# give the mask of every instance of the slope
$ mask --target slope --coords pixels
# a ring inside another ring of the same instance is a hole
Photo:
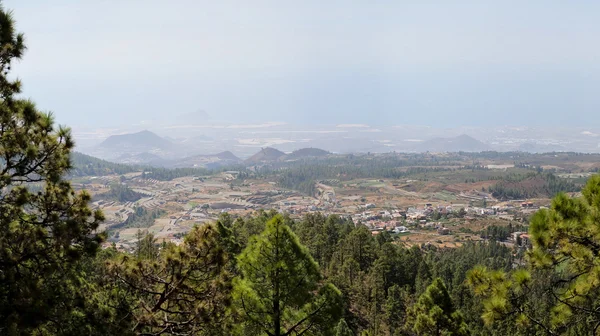
[[[280,158],[285,156],[285,153],[274,148],[267,147],[262,149],[257,153],[245,160],[245,163],[250,163],[248,164],[256,163],[274,161],[279,160]]]

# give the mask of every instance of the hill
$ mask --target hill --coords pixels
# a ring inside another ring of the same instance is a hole
[[[322,157],[326,156],[330,154],[330,152],[317,148],[303,148],[294,151],[282,158],[292,160],[294,159],[298,159],[312,157]]]
[[[145,130],[140,132],[127,134],[116,135],[110,136],[98,146],[105,149],[113,149],[119,151],[128,148],[138,148],[159,149],[166,150],[171,149],[174,147],[173,143],[149,131]]]
[[[465,134],[456,137],[446,138],[436,138],[425,141],[417,145],[416,150],[422,152],[430,151],[431,152],[478,152],[490,150],[490,147],[486,144]]]
[[[231,152],[229,151],[223,151],[225,152],[218,153],[214,155],[216,157],[222,160],[228,160],[237,161],[241,161],[241,159],[240,159]]]
[[[244,161],[251,164],[256,163],[274,161],[278,160],[286,155],[285,153],[274,148],[268,147],[262,149],[257,153]]]
[[[98,176],[116,174],[123,174],[138,171],[139,167],[115,163],[107,161],[91,156],[78,152],[71,152],[71,158],[74,168],[69,171],[69,176]]]

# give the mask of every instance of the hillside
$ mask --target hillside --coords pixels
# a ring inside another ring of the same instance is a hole
[[[154,166],[161,166],[165,165],[169,162],[157,155],[151,153],[145,152],[140,153],[130,154],[128,153],[124,154],[117,158],[116,161],[126,164],[142,164]]]
[[[486,144],[465,134],[456,137],[446,138],[436,138],[425,141],[417,145],[415,149],[418,151],[423,152],[429,151],[430,152],[478,152],[490,150],[490,147]]]
[[[105,149],[113,149],[119,151],[128,148],[138,148],[159,149],[166,150],[171,149],[175,146],[171,142],[149,131],[145,130],[140,132],[127,134],[115,135],[110,136],[98,146]]]
[[[239,164],[242,160],[229,151],[226,151],[215,154],[203,155],[197,155],[189,157],[184,158],[176,161],[172,166],[174,167],[181,168],[201,167],[210,168],[216,168],[229,165]]]
[[[278,160],[286,155],[285,153],[274,148],[268,147],[262,149],[257,153],[244,161],[247,163],[256,163],[274,161]]]
[[[78,152],[71,152],[71,158],[74,168],[69,173],[70,176],[98,176],[114,174],[123,174],[133,172],[138,170],[138,167],[110,162]]]
[[[317,148],[303,148],[294,151],[282,158],[286,159],[294,160],[292,159],[297,159],[313,157],[322,157],[326,156],[330,154],[330,152]]]
[[[241,161],[241,159],[240,159],[231,152],[229,151],[223,151],[225,152],[218,153],[214,155],[212,155],[222,160]]]

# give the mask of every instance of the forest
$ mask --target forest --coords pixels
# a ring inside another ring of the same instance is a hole
[[[115,174],[120,175],[137,171],[141,168],[132,165],[118,164],[100,159],[78,152],[73,152],[71,156],[72,166],[68,173],[71,176],[99,176]]]
[[[559,178],[548,171],[543,173],[534,173],[515,175],[508,175],[504,177],[494,185],[489,187],[488,190],[493,196],[501,200],[505,200],[524,199],[538,197],[552,197],[560,192],[575,192],[581,189],[581,186],[574,183],[568,180]]]
[[[384,231],[374,236],[366,227],[335,215],[309,214],[297,221],[275,212],[259,211],[252,216],[235,218],[225,213],[214,224],[198,226],[185,236],[182,244],[159,242],[151,235],[141,236],[134,251],[124,252],[112,247],[87,251],[76,258],[55,260],[56,265],[31,274],[32,278],[48,277],[63,285],[49,289],[51,284],[14,276],[19,269],[36,262],[2,260],[9,265],[3,272],[1,328],[11,334],[70,335],[74,334],[179,335],[589,335],[595,335],[600,319],[598,312],[600,285],[594,280],[599,272],[597,243],[592,219],[599,212],[600,180],[598,176],[590,180],[581,198],[573,199],[561,194],[554,199],[552,209],[538,211],[528,228],[532,237],[530,247],[510,247],[494,239],[504,240],[509,233],[523,228],[489,229],[489,241],[465,244],[458,248],[438,248],[426,245],[406,246],[399,243],[393,234]],[[44,292],[44,300],[30,300],[23,293]]]

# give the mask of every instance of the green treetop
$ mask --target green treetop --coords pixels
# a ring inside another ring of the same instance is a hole
[[[219,232],[212,224],[200,227],[195,227],[186,235],[184,243],[178,246],[171,243],[165,245],[160,252],[138,253],[137,257],[123,255],[108,263],[108,275],[112,281],[110,294],[113,301],[120,303],[121,314],[128,317],[132,324],[128,329],[139,335],[218,335],[217,331],[226,333],[227,329],[222,322],[230,301],[230,278],[223,266],[227,263],[220,242]],[[153,244],[153,237],[149,235],[141,241]]]
[[[436,278],[420,297],[410,312],[409,327],[412,331],[418,335],[430,335],[434,336],[447,335],[467,335],[468,333],[466,324],[463,321],[462,315],[456,310],[446,287],[440,278]]]
[[[318,266],[304,246],[300,244],[297,237],[283,221],[281,216],[277,215],[268,222],[265,230],[260,235],[252,237],[247,247],[238,258],[238,266],[242,274],[234,282],[234,298],[242,319],[246,322],[239,328],[242,334],[264,334],[272,336],[331,333],[339,318],[340,310],[340,292],[331,284],[320,285],[321,275]]]
[[[468,281],[475,292],[484,298],[484,312],[482,317],[488,324],[511,317],[524,327],[531,326],[547,334],[557,334],[598,335],[600,329],[600,176],[592,176],[582,191],[582,197],[572,198],[564,194],[557,195],[552,202],[551,208],[538,211],[531,219],[530,237],[533,248],[528,252],[527,267],[508,274],[481,267],[474,268],[469,275]],[[549,318],[540,312],[540,298],[544,298],[551,312]]]
[[[79,294],[82,279],[75,275],[75,265],[81,257],[95,253],[102,239],[94,231],[103,217],[101,212],[92,212],[87,205],[91,197],[85,192],[75,193],[69,183],[62,178],[71,168],[70,154],[74,144],[69,128],[55,127],[52,114],[40,112],[32,101],[16,97],[21,91],[21,81],[9,79],[8,74],[13,62],[21,58],[25,49],[23,35],[16,32],[12,14],[0,7],[0,191],[0,318],[0,334],[29,333],[60,329],[60,320],[71,319],[74,312],[84,306],[85,298]]]

